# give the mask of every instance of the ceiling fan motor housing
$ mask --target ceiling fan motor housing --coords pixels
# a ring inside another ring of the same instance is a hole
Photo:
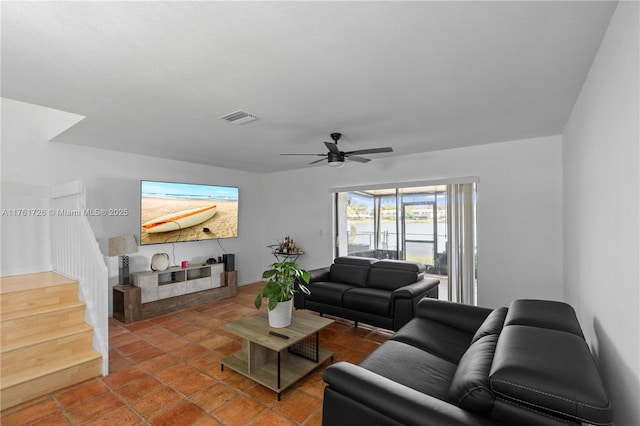
[[[327,157],[328,155],[328,162],[331,166],[331,163],[344,163],[345,159],[344,153],[340,152],[341,153],[328,152]]]

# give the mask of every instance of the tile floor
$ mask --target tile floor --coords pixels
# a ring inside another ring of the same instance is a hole
[[[321,374],[328,362],[323,365],[283,393],[281,401],[277,401],[276,393],[227,368],[221,372],[219,359],[242,348],[239,338],[220,329],[222,324],[256,313],[253,301],[262,284],[241,286],[235,298],[212,302],[189,309],[126,325],[110,319],[110,374],[106,377],[93,379],[78,385],[60,390],[35,401],[1,412],[0,422],[3,426],[18,425],[200,425],[321,425],[323,385]],[[392,334],[388,331],[360,325],[356,329],[350,321],[339,320],[320,332],[321,346],[335,352],[334,361],[358,362]]]

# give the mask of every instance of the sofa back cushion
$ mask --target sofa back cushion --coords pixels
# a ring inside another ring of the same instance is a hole
[[[355,265],[353,266],[369,267],[374,263],[378,262],[378,259],[366,257],[352,256],[342,256],[334,259],[334,264]]]
[[[489,414],[493,408],[495,400],[495,395],[491,388],[489,375],[498,339],[498,334],[488,334],[478,339],[469,347],[460,360],[449,389],[449,401],[454,404],[464,409],[485,415]]]
[[[502,307],[494,310],[490,313],[482,324],[478,329],[473,337],[471,342],[472,344],[481,338],[488,335],[496,335],[500,334],[504,324],[507,313],[507,307]]]
[[[542,300],[524,299],[512,301],[509,307],[509,311],[506,317],[504,325],[522,325],[562,331],[574,334],[584,339],[584,337],[576,315],[574,309],[569,305],[563,302]]]
[[[338,283],[346,284],[363,287],[366,281],[367,275],[369,271],[369,267],[345,264],[340,264],[334,263],[330,268],[330,281]]]
[[[383,260],[372,264],[367,278],[366,285],[368,287],[386,290],[393,291],[399,288],[418,281],[424,278],[424,274],[426,268],[424,264],[413,262],[387,260]]]

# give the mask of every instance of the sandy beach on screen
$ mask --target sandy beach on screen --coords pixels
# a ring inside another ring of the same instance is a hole
[[[192,227],[163,233],[148,233],[142,228],[141,233],[141,244],[167,243],[172,242],[233,237],[237,237],[238,201],[198,200],[172,199],[166,198],[143,197],[141,203],[141,224],[161,216],[189,209],[209,206],[214,203],[217,207],[216,214],[208,220]],[[208,228],[210,232],[204,233],[203,228]]]

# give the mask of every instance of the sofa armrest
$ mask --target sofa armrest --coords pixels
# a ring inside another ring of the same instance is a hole
[[[313,287],[312,283],[315,282],[328,281],[330,273],[330,267],[324,267],[311,270],[309,272],[310,277],[309,282],[306,286],[311,291],[313,291]],[[306,305],[305,301],[307,296],[301,291],[297,291],[294,295],[294,307],[297,309],[305,309]]]
[[[419,301],[417,309],[417,316],[442,323],[471,334],[474,334],[489,314],[493,311],[492,309],[480,307],[430,298],[424,298]]]
[[[391,293],[391,314],[393,318],[392,328],[395,332],[416,316],[417,304],[424,297],[437,297],[438,291],[439,280],[431,278],[425,278],[414,283],[398,288]]]
[[[328,266],[324,267],[315,269],[309,271],[310,277],[309,283],[321,281],[329,281],[330,275],[330,267]]]
[[[313,283],[315,282],[330,281],[330,267],[328,266],[311,270],[309,272],[310,277],[309,282],[306,286],[313,293]],[[294,295],[294,307],[297,309],[306,309],[306,295],[301,291],[297,291]]]
[[[413,299],[417,297],[421,297],[425,295],[433,289],[438,287],[440,281],[436,279],[432,278],[424,278],[421,280],[407,285],[399,288],[392,292],[392,301],[398,298],[409,299]]]
[[[339,362],[327,368],[322,376],[327,384],[323,408],[323,424],[333,426],[370,424],[372,410],[376,412],[377,416],[389,419],[403,425],[448,425],[452,426],[465,425],[489,426],[498,424],[490,420],[465,411],[454,405],[407,387],[361,367],[345,362]],[[337,406],[331,405],[336,398],[326,397],[332,392],[336,392],[342,396],[342,403]],[[344,400],[349,405],[349,409],[345,411]]]

